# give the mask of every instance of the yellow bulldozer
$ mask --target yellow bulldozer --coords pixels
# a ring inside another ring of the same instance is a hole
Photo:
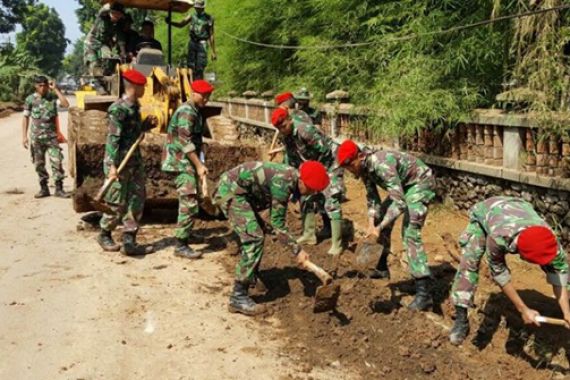
[[[166,128],[171,117],[178,106],[190,98],[192,75],[191,70],[186,68],[177,68],[172,66],[172,33],[169,25],[168,40],[168,63],[166,63],[162,51],[144,47],[138,52],[135,64],[121,65],[117,63],[114,75],[106,78],[110,95],[97,95],[96,91],[86,87],[76,92],[77,106],[70,108],[68,126],[69,162],[69,171],[74,184],[73,206],[76,212],[94,211],[93,198],[104,181],[102,167],[108,126],[106,112],[108,108],[122,93],[120,73],[131,66],[148,76],[144,97],[140,99],[142,118],[152,114],[158,118],[160,124],[146,136],[141,146],[147,177],[146,189],[147,193],[146,207],[168,207],[176,204],[177,196],[172,177],[167,173],[161,171],[161,154],[165,139]],[[210,138],[214,135],[208,129],[206,133],[205,153],[210,171],[209,179],[214,182],[220,174],[244,160],[258,158],[257,148],[221,143]],[[193,1],[181,0],[117,0],[127,8],[134,8],[168,12],[169,16],[174,12],[188,12],[192,7]],[[205,118],[209,118],[220,114],[222,108],[213,103],[203,110]]]

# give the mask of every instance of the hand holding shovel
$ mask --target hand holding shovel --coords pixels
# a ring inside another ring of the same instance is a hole
[[[305,251],[301,251],[297,258],[300,267],[311,272],[317,276],[323,284],[316,289],[314,306],[312,311],[316,313],[334,310],[336,307],[340,293],[340,284],[333,284],[333,279],[331,275],[315,264],[311,262],[308,255]]]

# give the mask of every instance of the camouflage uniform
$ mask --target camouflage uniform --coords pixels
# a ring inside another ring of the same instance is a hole
[[[402,231],[402,239],[406,248],[410,273],[415,278],[423,278],[431,275],[425,250],[422,242],[421,231],[427,217],[428,205],[435,195],[433,190],[435,183],[431,169],[420,160],[408,154],[399,152],[377,151],[367,154],[363,164],[363,172],[362,177],[365,184],[367,193],[368,215],[374,218],[378,225],[379,218],[383,216],[381,223],[385,227],[382,232],[381,241],[385,247],[390,247],[390,235],[395,222],[399,215],[405,213]],[[377,189],[377,185],[388,191],[388,198],[382,203]]]
[[[459,242],[462,249],[462,258],[452,288],[452,298],[454,305],[466,308],[472,306],[479,279],[479,268],[481,260],[485,254],[492,277],[499,286],[503,287],[511,281],[510,271],[507,266],[505,258],[507,254],[518,254],[517,243],[519,234],[525,229],[532,226],[541,226],[550,228],[546,222],[537,214],[530,203],[518,198],[500,196],[490,198],[474,205],[469,212],[469,224],[460,237]],[[550,265],[541,267],[546,274],[548,283],[557,286],[563,286],[568,283],[568,266],[566,254],[559,242],[558,254]]]
[[[196,170],[188,157],[188,153],[195,152],[199,157],[202,148],[204,127],[204,120],[198,108],[191,101],[181,105],[171,118],[167,131],[167,139],[163,149],[162,162],[162,171],[177,173],[176,184],[179,201],[178,222],[175,236],[179,239],[185,240],[189,238],[193,225],[193,216],[197,214],[199,210],[197,195],[197,186],[198,180]]]
[[[320,111],[310,106],[305,108],[300,108],[299,111],[301,111],[308,115],[313,125],[322,125],[322,115]]]
[[[307,197],[303,197],[302,202],[303,212],[314,212],[323,207],[331,220],[342,220],[341,202],[344,186],[343,178],[344,170],[337,167],[335,159],[338,146],[333,140],[312,124],[301,121],[300,117],[292,116],[293,123],[291,135],[284,137],[285,153],[285,163],[298,169],[304,161],[313,160],[320,162],[326,167],[330,178],[330,185],[320,194],[312,195]]]
[[[262,258],[264,238],[264,225],[257,212],[271,208],[270,223],[280,242],[290,247],[293,254],[298,254],[301,250],[294,238],[290,235],[286,226],[286,217],[288,202],[291,195],[297,191],[299,178],[297,170],[284,164],[265,162],[246,162],[224,173],[221,177],[214,195],[214,201],[223,211],[241,242],[241,258],[236,268],[236,277],[239,282],[252,282],[254,278],[254,273]]]
[[[196,13],[192,15],[190,23],[190,39],[188,49],[188,67],[192,69],[194,75],[194,79],[203,79],[203,74],[208,62],[208,42],[211,36],[211,31],[214,24],[214,20],[212,16],[204,12],[200,14]]]
[[[65,177],[62,165],[63,156],[62,151],[57,140],[56,125],[56,119],[58,115],[57,106],[57,97],[53,92],[49,92],[43,97],[37,93],[31,95],[26,98],[24,106],[24,117],[31,117],[31,129],[30,133],[31,141],[31,154],[35,169],[40,179],[40,183],[47,183],[49,178],[46,168],[45,155],[48,154],[50,161],[52,173],[55,182],[62,181]]]
[[[117,180],[113,183],[105,196],[105,200],[113,210],[113,214],[104,214],[101,220],[100,225],[103,230],[112,231],[122,222],[124,232],[136,232],[144,209],[145,195],[145,171],[143,158],[138,147]],[[108,112],[109,125],[103,166],[106,178],[112,165],[118,168],[126,153],[135,142],[143,131],[139,103],[132,104],[129,100],[123,98],[116,101],[109,107]]]
[[[103,58],[110,58],[112,50],[118,45],[120,57],[126,57],[127,45],[126,36],[123,30],[124,28],[122,20],[115,24],[111,20],[108,9],[103,8],[99,12],[90,31],[86,37],[84,47],[84,63],[89,69],[89,75],[94,76],[100,76],[105,74],[110,68],[104,66]]]

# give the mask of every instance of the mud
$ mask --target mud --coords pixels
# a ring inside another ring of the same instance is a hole
[[[314,367],[332,367],[358,371],[362,378],[408,379],[442,377],[446,379],[487,379],[491,378],[534,379],[560,379],[569,377],[570,334],[565,329],[548,326],[537,328],[523,326],[520,316],[492,282],[483,275],[476,301],[478,306],[470,313],[471,334],[462,347],[454,347],[448,343],[448,333],[453,321],[454,310],[449,300],[449,292],[455,272],[456,247],[448,239],[466,224],[464,215],[435,206],[434,224],[427,223],[425,234],[434,278],[435,305],[433,312],[423,313],[411,312],[405,307],[413,297],[414,285],[407,273],[397,230],[393,235],[395,254],[390,256],[391,280],[370,280],[358,269],[354,243],[339,259],[327,256],[328,240],[308,249],[312,260],[333,275],[336,283],[342,285],[337,310],[329,313],[313,313],[315,290],[322,284],[315,276],[296,267],[294,259],[286,249],[268,237],[265,244],[265,254],[260,267],[260,277],[264,286],[257,286],[253,293],[255,300],[268,306],[269,313],[256,319],[258,323],[278,325],[277,336],[282,342],[292,360],[302,363],[303,372],[310,373]],[[515,274],[515,283],[525,301],[543,314],[560,316],[556,300],[544,294],[551,294],[539,270],[534,272],[520,262],[511,262],[510,266]],[[355,222],[365,227],[364,197],[358,183],[350,182],[349,187],[349,202],[344,206],[350,216],[357,208],[362,215]],[[289,224],[296,233],[300,233],[300,222],[295,212],[290,212]],[[236,257],[227,256],[222,261],[231,275],[234,270]]]
[[[76,167],[74,205],[75,211],[84,212],[93,210],[91,199],[95,196],[102,185],[104,180],[103,170],[104,144],[78,144],[75,149]],[[163,143],[158,139],[163,136],[151,136],[141,146],[141,151],[145,165],[147,179],[146,183],[147,203],[148,207],[176,207],[177,197],[174,180],[176,175],[161,171],[161,159]],[[253,146],[230,146],[212,142],[205,147],[206,163],[209,169],[209,188],[212,192],[214,187],[222,173],[236,166],[240,163],[249,160],[256,160],[259,156],[258,149]]]

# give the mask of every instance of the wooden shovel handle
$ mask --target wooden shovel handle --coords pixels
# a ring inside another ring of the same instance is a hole
[[[278,153],[280,151],[274,152],[275,145],[276,145],[279,134],[279,132],[280,131],[276,130],[274,135],[270,146],[269,151],[270,160],[272,161],[274,157],[274,154]]]
[[[536,319],[537,322],[544,323],[561,326],[566,326],[566,321],[562,319],[553,318],[542,316],[538,316]]]
[[[209,197],[209,193],[208,189],[207,180],[206,176],[204,176],[200,178],[201,186],[202,198],[204,199],[208,199]]]
[[[144,133],[141,134],[129,149],[125,156],[121,162],[117,171],[117,175],[120,175],[123,170],[138,147],[144,138]],[[104,184],[95,197],[95,201],[100,202],[109,189],[116,179],[116,178],[105,180]]]
[[[307,270],[313,273],[326,285],[330,284],[333,280],[333,279],[328,273],[318,266],[309,260],[307,260],[303,263],[303,267]]]

